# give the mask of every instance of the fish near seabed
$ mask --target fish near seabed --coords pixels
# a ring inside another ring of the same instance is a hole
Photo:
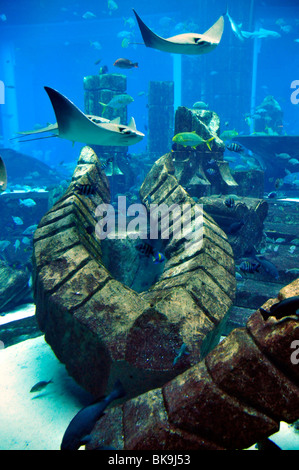
[[[48,127],[34,131],[22,132],[18,132],[23,136],[34,135],[47,132],[56,132],[48,137],[56,136],[74,142],[81,142],[88,145],[121,146],[129,146],[141,141],[145,135],[137,130],[134,118],[132,117],[128,125],[124,125],[120,124],[120,117],[110,121],[102,117],[90,115],[86,115],[78,108],[66,97],[57,91],[49,87],[44,87],[50,98],[57,119],[57,123],[49,125]]]
[[[125,391],[119,379],[115,384],[111,393],[105,398],[81,409],[70,422],[64,434],[61,444],[61,450],[78,450],[80,446],[88,442],[88,437],[96,423],[103,414],[107,406],[114,400],[125,396]]]
[[[7,187],[7,176],[6,167],[3,160],[1,156],[0,157],[0,192],[5,191]]]
[[[48,384],[53,383],[53,381],[51,380],[47,381],[41,381],[37,383],[31,388],[30,393],[40,391],[44,389]]]
[[[146,243],[140,243],[135,246],[135,247],[138,252],[144,257],[148,257],[152,256],[152,259],[155,265],[156,264],[162,263],[165,261],[165,257],[161,252],[157,251],[155,251],[153,247],[150,244]]]
[[[150,28],[148,28],[138,15],[134,9],[133,10],[136,17],[145,46],[162,51],[171,53],[195,55],[208,53],[215,49],[218,45],[220,43],[224,27],[224,19],[222,15],[212,27],[203,34],[193,33],[186,33],[167,38],[163,38],[154,33]]]

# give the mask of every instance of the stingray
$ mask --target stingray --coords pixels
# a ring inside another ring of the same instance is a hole
[[[223,33],[224,25],[224,19],[222,15],[212,27],[203,34],[193,33],[187,33],[174,36],[166,39],[161,37],[156,34],[149,28],[145,25],[134,9],[133,10],[135,15],[145,44],[148,47],[171,53],[196,55],[210,52],[217,47],[220,42]]]
[[[57,122],[41,129],[24,132],[19,132],[19,138],[49,132],[53,133],[49,136],[43,136],[38,138],[57,137],[69,140],[73,142],[79,142],[91,145],[116,146],[127,146],[132,145],[142,140],[145,135],[137,130],[133,116],[128,125],[124,125],[120,124],[120,117],[110,121],[102,117],[90,115],[86,115],[67,98],[57,91],[49,87],[44,87],[50,99],[56,116]],[[35,140],[36,139],[28,139],[24,141]]]
[[[0,192],[5,191],[5,190],[7,186],[7,176],[6,167],[3,160],[0,155]]]

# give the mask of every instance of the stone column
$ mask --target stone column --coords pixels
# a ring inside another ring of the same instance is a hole
[[[223,155],[225,148],[224,142],[219,138],[220,128],[220,121],[219,117],[215,112],[203,109],[197,110],[181,106],[176,110],[175,117],[175,125],[174,134],[194,132],[203,139],[202,144],[193,149],[190,147],[184,147],[179,144],[174,145],[172,154],[176,176],[180,182],[192,197],[197,197],[207,196],[220,193],[225,194],[235,193],[238,189],[238,185],[231,174],[228,162],[224,162]],[[211,151],[205,142],[212,138],[210,143]]]
[[[107,104],[116,95],[125,94],[127,87],[127,76],[119,74],[100,74],[84,77],[84,93],[85,113],[89,115],[102,116],[110,120],[120,117],[120,121],[123,125],[127,123],[127,106],[117,109],[110,107],[104,108],[101,103]],[[111,191],[114,195],[125,190],[125,177],[118,166],[117,159],[125,158],[128,151],[128,147],[118,146],[99,146],[95,145],[91,148],[100,156],[102,163],[109,158],[114,157],[112,162],[105,171],[110,180]]]
[[[174,106],[174,83],[171,81],[152,81],[149,83],[148,112],[148,152],[154,154],[153,156],[159,157],[169,151],[171,147],[171,140],[173,136]]]

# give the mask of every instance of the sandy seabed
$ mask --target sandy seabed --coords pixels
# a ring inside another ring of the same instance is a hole
[[[91,401],[91,395],[84,391],[68,374],[63,364],[60,363],[42,336],[16,344],[0,351],[0,450],[58,450],[64,433],[70,421],[77,412]],[[32,386],[42,380],[54,382],[48,385],[41,391],[34,393],[29,393]]]
[[[79,386],[68,374],[64,365],[57,359],[49,345],[45,342],[44,337],[40,336],[36,338],[27,340],[0,350],[0,450],[59,450],[61,441],[69,422],[78,411],[92,401],[92,396]],[[274,434],[271,439],[284,450],[299,450],[299,432],[295,432],[293,427],[282,421],[279,433]],[[38,382],[53,380],[41,392],[29,393],[32,386]],[[254,445],[250,449],[255,449]]]

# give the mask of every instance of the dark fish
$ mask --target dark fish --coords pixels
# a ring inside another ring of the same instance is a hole
[[[225,199],[224,203],[227,207],[231,208],[235,206],[235,200],[233,198],[229,197],[230,198]]]
[[[262,315],[265,321],[271,316],[273,316],[277,319],[282,319],[286,317],[298,315],[297,311],[299,310],[299,296],[294,296],[283,300],[271,306],[269,312],[262,308],[260,308],[260,312]]]
[[[260,265],[259,263],[255,262],[248,261],[244,261],[239,265],[239,269],[240,269],[244,272],[253,273],[257,271],[259,271]]]
[[[120,58],[116,60],[113,65],[120,68],[125,69],[138,68],[138,64],[137,62],[133,63],[131,60],[123,58]]]
[[[270,439],[266,438],[256,444],[257,449],[261,451],[274,451],[276,450],[281,451],[282,449],[272,441]]]
[[[255,258],[262,266],[268,274],[270,274],[273,278],[278,279],[279,279],[279,274],[277,269],[274,264],[270,261],[264,258],[264,257],[259,256]]]
[[[141,243],[135,246],[136,250],[143,256],[148,257],[152,256],[152,257],[154,264],[156,264],[163,263],[165,260],[165,256],[161,253],[158,250],[156,253],[154,249],[150,244],[146,243]]]
[[[226,145],[226,148],[230,151],[238,153],[242,153],[240,152],[244,151],[244,147],[237,143],[233,142],[231,143]]]
[[[99,60],[95,61],[94,65],[95,63],[95,65],[99,65],[99,63],[100,63],[102,59],[97,59]]]
[[[274,192],[270,192],[267,196],[267,198],[276,198],[277,197],[277,193],[273,191]]]
[[[53,381],[51,380],[47,381],[41,381],[37,383],[31,388],[30,392],[35,392],[43,390],[49,383],[53,383]]]
[[[230,234],[234,234],[239,231],[244,224],[245,224],[244,221],[238,221],[240,222],[235,222],[231,224],[228,228],[228,233]]]
[[[138,252],[147,257],[155,255],[154,254],[154,250],[152,246],[147,243],[141,243],[135,246],[135,247]]]
[[[96,186],[91,184],[75,184],[75,190],[81,195],[86,195],[86,196],[95,194],[96,190]]]
[[[103,415],[104,411],[109,404],[116,399],[123,397],[125,393],[124,389],[119,379],[115,384],[111,393],[105,398],[80,410],[70,422],[64,434],[61,444],[61,450],[78,450],[81,445],[86,443],[90,440],[88,437],[95,424]]]

